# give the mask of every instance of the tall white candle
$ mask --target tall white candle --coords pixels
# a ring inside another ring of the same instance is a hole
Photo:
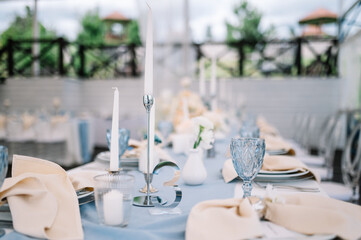
[[[214,56],[212,57],[211,74],[211,81],[210,92],[211,96],[216,96],[216,90],[217,86],[216,79],[216,70],[217,72],[216,67],[217,69],[216,62],[216,57]]]
[[[123,193],[120,192],[116,190],[111,190],[111,191],[104,194],[103,196],[103,200],[104,220],[105,224],[110,225],[121,225],[123,221]]]
[[[199,83],[199,92],[201,97],[205,97],[205,80],[204,63],[204,58],[201,58],[200,61],[199,65],[200,73],[199,78],[200,76]]]
[[[119,167],[119,116],[119,93],[117,88],[113,86],[114,92],[113,112],[112,119],[111,142],[110,159],[110,166],[109,170],[112,171],[117,171]]]
[[[145,71],[145,75],[144,94],[153,95],[153,33],[152,12],[150,7],[147,2],[148,9],[147,26],[146,42]],[[149,143],[149,171],[152,172],[154,165],[153,161],[154,157],[154,143],[155,121],[155,100],[153,97],[154,101],[153,106],[151,109],[150,113],[149,136],[148,135]],[[148,173],[148,168],[146,168],[146,172]]]
[[[150,7],[147,3],[148,9],[147,25],[146,44],[145,61],[144,82],[144,95],[148,94],[152,95],[153,93],[153,31],[152,16],[152,12]]]

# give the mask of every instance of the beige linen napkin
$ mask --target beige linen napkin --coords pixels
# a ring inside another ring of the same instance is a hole
[[[283,226],[290,230],[305,234],[334,234],[345,239],[357,239],[361,238],[361,207],[357,205],[330,198],[313,194],[303,194],[282,196],[285,200],[285,203],[278,203],[266,202],[266,207],[265,218],[274,223]]]
[[[280,134],[279,133],[277,129],[266,121],[263,117],[258,117],[257,122],[257,126],[259,127],[261,135],[262,134],[272,135],[276,136]]]
[[[27,113],[25,113],[22,115],[23,129],[26,130],[27,130],[35,124],[36,120],[35,116],[31,115]]]
[[[224,239],[231,240],[246,239],[261,236],[262,232],[261,225],[258,219],[256,212],[254,212],[248,200],[246,201],[239,199],[228,199],[224,200],[213,200],[202,202],[193,207],[188,218],[186,228],[186,240],[215,240]]]
[[[69,116],[67,115],[59,115],[51,117],[50,123],[51,121],[51,126],[54,127],[59,124],[65,123],[69,120]]]
[[[273,171],[283,171],[295,169],[301,172],[309,170],[313,175],[315,179],[319,182],[320,180],[319,176],[315,173],[311,171],[307,167],[306,165],[296,158],[295,157],[279,155],[272,155],[274,156],[265,155],[262,167],[262,170]],[[230,182],[238,176],[233,166],[232,159],[227,159],[229,160],[226,160],[222,169],[222,175],[226,183]]]
[[[78,202],[77,197],[71,182],[68,177],[66,172],[58,165],[52,162],[26,156],[14,155],[13,160],[12,177],[5,180],[0,193],[0,200],[7,198],[12,216],[14,229],[19,232],[33,237],[53,239],[83,239],[83,233]]]
[[[263,135],[260,137],[265,139],[266,149],[266,151],[283,150],[287,151],[287,155],[294,155],[296,154],[294,149],[292,148],[291,144],[284,140],[282,137],[278,136],[267,135]]]
[[[264,216],[267,220],[291,230],[304,234],[333,234],[345,239],[357,239],[361,238],[361,207],[353,204],[344,202],[326,197],[313,194],[296,194],[294,195],[283,195],[284,202],[273,202],[266,200],[265,205]],[[186,239],[191,240],[195,239],[199,240],[206,239],[241,239],[258,237],[263,234],[260,228],[260,223],[255,212],[249,203],[248,199],[226,199],[224,200],[214,200],[202,202],[198,204],[191,210],[186,227]]]
[[[128,145],[134,147],[132,148],[135,148],[130,151],[127,150],[124,154],[125,157],[135,157],[140,158],[141,155],[143,151],[146,151],[147,144],[147,140],[139,141],[131,139],[130,138]],[[159,158],[163,161],[167,161],[174,162],[176,161],[163,149],[161,144],[159,144],[155,146],[155,149],[157,153]]]

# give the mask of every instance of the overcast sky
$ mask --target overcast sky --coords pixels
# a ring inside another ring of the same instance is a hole
[[[60,35],[64,35],[73,41],[80,29],[80,20],[86,11],[94,9],[98,7],[102,18],[116,10],[128,17],[143,20],[146,12],[145,1],[140,0],[40,0],[38,2],[39,19],[45,26],[54,30]],[[249,2],[263,14],[262,27],[266,28],[272,24],[276,27],[278,37],[284,38],[288,37],[290,27],[298,27],[297,21],[309,13],[318,8],[325,8],[339,14],[340,0],[249,0]],[[205,37],[207,25],[211,25],[214,40],[223,41],[226,35],[225,21],[233,21],[232,7],[241,0],[189,0],[190,20],[190,26],[193,40],[198,41],[202,41]],[[184,24],[183,4],[185,0],[148,0],[152,6],[155,24],[155,29],[156,39],[160,40],[164,40],[170,31],[175,36],[182,33]],[[33,7],[33,0],[0,0],[0,33],[5,30],[14,18],[16,14],[24,14],[26,5]],[[342,5],[345,10],[354,0],[344,0]],[[332,34],[336,30],[331,27],[326,27],[325,30]],[[295,29],[300,33],[302,29]]]

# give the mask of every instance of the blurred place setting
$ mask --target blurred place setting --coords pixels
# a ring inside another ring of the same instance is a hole
[[[217,0],[133,0],[125,1],[103,0],[0,0],[0,239],[160,239],[361,239],[361,35],[360,22],[361,0],[297,0],[291,1]]]

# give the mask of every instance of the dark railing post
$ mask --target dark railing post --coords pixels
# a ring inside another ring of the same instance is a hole
[[[59,38],[58,39],[59,50],[58,63],[58,67],[59,75],[61,76],[65,75],[64,66],[64,57],[63,52],[65,44],[65,42],[63,38],[61,37]]]
[[[131,44],[128,46],[130,51],[130,55],[131,59],[130,60],[131,76],[136,77],[137,75],[136,53],[135,48],[136,48],[135,44]]]
[[[201,50],[201,44],[195,43],[194,45],[196,53],[196,58],[198,62],[201,58],[202,58],[203,54]]]
[[[244,67],[243,69],[245,55],[244,52],[244,42],[242,39],[240,42],[239,40],[238,46],[239,62],[239,75],[242,76],[244,75]]]
[[[85,77],[85,49],[84,45],[80,44],[79,47],[79,53],[80,63],[79,76],[81,77]]]
[[[295,64],[297,71],[297,75],[300,76],[301,76],[302,72],[302,38],[297,38],[296,44],[297,43]]]
[[[10,76],[14,76],[14,62],[13,49],[14,51],[13,45],[14,43],[12,39],[8,39],[7,44],[7,61],[8,75]]]

